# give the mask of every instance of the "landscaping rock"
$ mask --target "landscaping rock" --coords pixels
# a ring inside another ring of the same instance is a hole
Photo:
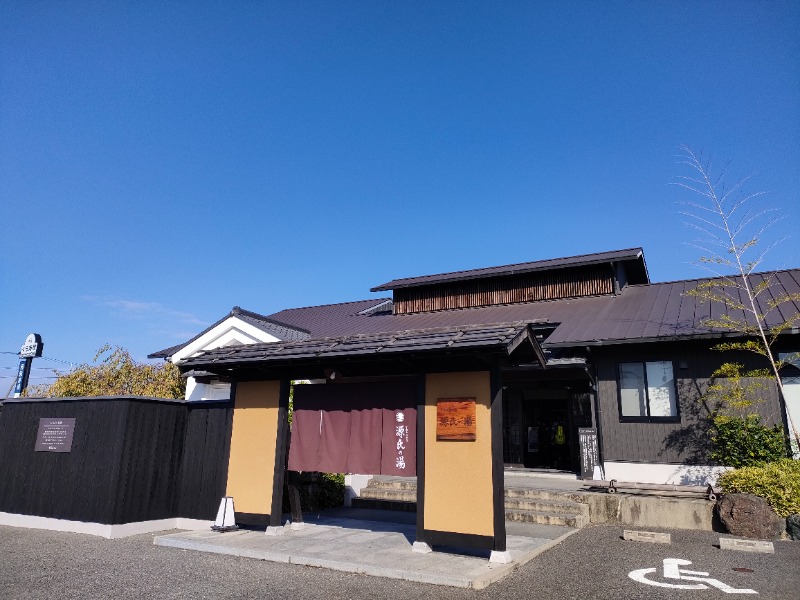
[[[751,494],[737,494],[725,494],[717,503],[717,507],[721,521],[732,535],[749,538],[762,539],[775,539],[779,537],[784,528],[784,521],[777,516],[765,499]]]
[[[786,529],[790,539],[800,541],[800,513],[798,513],[788,517],[786,521]]]

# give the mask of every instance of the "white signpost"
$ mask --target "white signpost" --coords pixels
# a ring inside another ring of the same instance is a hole
[[[689,590],[700,590],[707,589],[711,586],[729,594],[757,594],[756,590],[734,588],[714,578],[709,577],[709,573],[679,568],[681,567],[691,565],[691,561],[674,558],[665,558],[663,562],[663,578],[675,583],[658,581],[648,578],[648,575],[656,574],[657,568],[645,568],[632,571],[627,575],[635,581],[648,585],[659,587]],[[698,582],[696,583],[678,583],[681,581]]]

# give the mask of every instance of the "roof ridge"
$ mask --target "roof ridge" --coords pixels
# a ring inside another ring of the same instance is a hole
[[[250,317],[262,321],[304,333],[310,334],[310,331],[304,328],[286,323],[277,319],[272,318],[272,317],[244,309],[238,306],[234,306],[228,316],[236,316],[240,315]]]
[[[391,297],[382,297],[384,298],[366,299],[325,304],[296,307],[282,309],[271,314],[273,315],[284,312],[303,310],[326,307],[341,306],[366,302],[375,302],[375,306],[384,302],[393,300]]]
[[[732,274],[730,275],[722,275],[705,277],[701,277],[689,279],[678,279],[669,281],[657,282],[652,282],[640,284],[628,284],[626,288],[634,288],[651,287],[661,285],[672,285],[680,283],[688,283],[702,281],[720,280],[726,278],[741,278],[742,274]],[[765,271],[761,271],[750,273],[749,276],[768,275],[774,274],[800,271],[800,268],[788,268]]]
[[[488,271],[496,271],[498,275],[504,275],[503,270],[513,272],[513,268],[528,267],[537,264],[541,269],[551,263],[561,263],[565,261],[570,261],[578,264],[566,264],[560,265],[564,268],[581,266],[581,259],[590,259],[595,258],[600,262],[612,259],[608,255],[616,254],[635,253],[643,257],[643,247],[634,247],[632,248],[620,249],[569,256],[543,259],[500,265],[496,265],[414,276],[396,278],[374,287],[369,291],[383,291],[400,287],[408,287],[400,284],[411,282],[419,282],[423,280],[433,280],[434,284],[438,278],[456,279],[460,276],[475,274]]]

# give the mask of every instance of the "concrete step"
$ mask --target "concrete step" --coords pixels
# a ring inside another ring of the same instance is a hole
[[[563,500],[547,500],[524,498],[512,498],[506,497],[504,504],[506,509],[530,511],[542,513],[581,515],[588,519],[589,515],[589,505]]]
[[[505,512],[506,521],[511,521],[540,524],[553,525],[558,525],[576,528],[581,528],[589,523],[589,519],[588,515],[545,512],[528,510],[509,509],[507,508]]]
[[[367,486],[360,491],[360,498],[376,499],[398,501],[416,502],[417,498],[417,494],[416,489],[386,488]]]
[[[352,499],[351,503],[354,508],[360,508],[384,510],[389,510],[407,512],[417,512],[417,506],[416,501],[411,502],[358,497]]]
[[[371,489],[390,490],[409,490],[416,491],[417,483],[416,477],[401,477],[379,476],[375,476],[367,483],[367,488]]]
[[[581,495],[576,493],[520,487],[505,489],[505,508],[506,520],[530,523],[567,526],[579,528],[589,523],[589,505],[579,502]],[[417,489],[416,478],[390,477],[373,477],[360,492],[360,497],[352,500],[353,507],[416,512]]]
[[[527,487],[506,487],[504,491],[504,495],[506,499],[529,499],[553,501],[565,501],[579,503],[583,503],[586,497],[584,492],[543,489],[538,489]]]

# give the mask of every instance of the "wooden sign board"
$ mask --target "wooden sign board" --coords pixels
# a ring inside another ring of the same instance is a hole
[[[597,432],[595,428],[578,428],[581,463],[581,479],[593,479],[594,475],[594,468],[600,465]]]
[[[436,437],[437,441],[476,441],[476,398],[438,398],[437,403],[437,416]]]

